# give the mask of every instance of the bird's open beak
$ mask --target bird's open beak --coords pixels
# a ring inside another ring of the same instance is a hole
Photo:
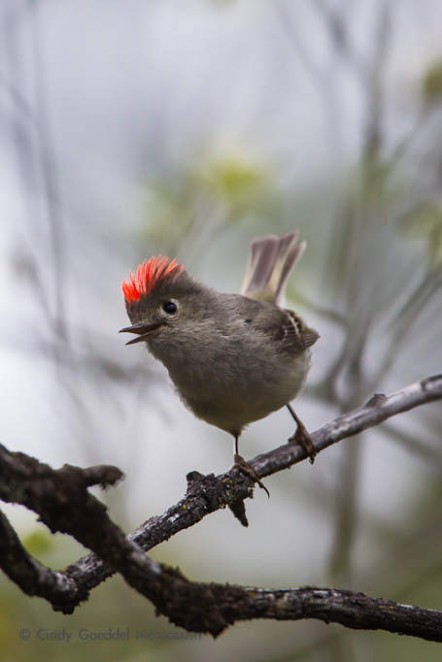
[[[126,345],[130,345],[147,340],[152,334],[160,328],[161,323],[154,323],[149,325],[143,324],[137,324],[123,328],[118,333],[130,333],[137,334],[137,337],[127,342]]]

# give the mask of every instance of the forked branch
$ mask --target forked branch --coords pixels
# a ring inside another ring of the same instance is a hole
[[[5,516],[0,516],[0,567],[27,594],[43,597],[57,610],[70,613],[89,596],[89,591],[115,572],[119,572],[129,584],[148,599],[174,623],[190,631],[211,633],[214,637],[236,621],[260,618],[287,620],[314,618],[358,629],[379,629],[411,635],[434,641],[442,641],[442,611],[423,609],[374,598],[355,592],[325,588],[309,588],[277,590],[191,582],[180,573],[150,559],[145,552],[184,529],[191,527],[210,513],[227,506],[246,525],[244,501],[253,494],[253,480],[234,470],[217,477],[213,475],[189,474],[187,496],[160,516],[151,518],[127,537],[108,516],[105,506],[87,491],[90,486],[100,484],[104,487],[114,484],[123,474],[115,467],[106,466],[83,469],[66,465],[57,471],[22,453],[13,453],[0,445],[0,498],[7,502],[20,503],[37,513],[50,530],[68,533],[95,553],[77,561],[62,572],[46,568],[27,553]],[[343,439],[352,436],[397,414],[442,398],[442,375],[427,378],[388,396],[377,394],[364,406],[329,422],[311,434],[313,444],[318,452]],[[306,458],[306,452],[296,444],[286,444],[253,459],[251,464],[261,478],[289,467]]]

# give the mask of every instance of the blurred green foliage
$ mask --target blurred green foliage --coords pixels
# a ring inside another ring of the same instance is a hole
[[[437,60],[430,66],[427,69],[424,73],[422,80],[422,93],[425,104],[429,106],[440,103],[442,99],[442,60]]]
[[[28,553],[37,558],[42,559],[52,551],[54,547],[54,537],[48,530],[39,528],[31,531],[22,538],[22,543]]]
[[[273,213],[277,198],[271,171],[262,161],[250,154],[238,152],[221,155],[215,152],[193,158],[191,163],[172,179],[169,177],[158,182],[150,182],[147,196],[145,216],[146,222],[142,229],[152,241],[160,245],[166,242],[169,249],[176,252],[179,247],[204,233],[211,234],[223,229],[229,224],[240,224],[247,218],[255,216],[261,218]]]
[[[403,225],[410,238],[425,242],[428,261],[431,268],[442,268],[442,209],[438,204],[427,202],[420,205],[411,212],[403,221]]]

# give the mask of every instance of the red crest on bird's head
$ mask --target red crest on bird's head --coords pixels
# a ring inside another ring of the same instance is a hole
[[[127,280],[123,281],[122,286],[122,290],[127,303],[137,302],[143,297],[151,293],[158,285],[166,279],[169,280],[174,278],[184,270],[184,266],[178,263],[175,259],[171,260],[164,256],[157,256],[145,261],[136,268],[135,273],[130,272]]]

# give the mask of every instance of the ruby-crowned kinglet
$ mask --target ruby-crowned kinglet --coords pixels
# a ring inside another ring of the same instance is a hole
[[[308,327],[298,315],[279,306],[288,277],[296,261],[305,249],[306,243],[298,241],[298,231],[279,237],[274,235],[256,239],[252,242],[248,268],[244,280],[241,294],[220,293],[193,279],[177,261],[162,257],[153,257],[141,264],[122,285],[128,315],[133,325],[120,330],[137,335],[126,344],[145,342],[150,352],[164,364],[182,400],[196,416],[230,433],[235,438],[235,464],[263,486],[256,473],[238,453],[238,439],[245,426],[286,405],[297,422],[297,432],[290,440],[302,443],[313,461],[314,451],[307,431],[289,404],[303,385],[310,366],[310,348],[320,336],[316,331]]]

